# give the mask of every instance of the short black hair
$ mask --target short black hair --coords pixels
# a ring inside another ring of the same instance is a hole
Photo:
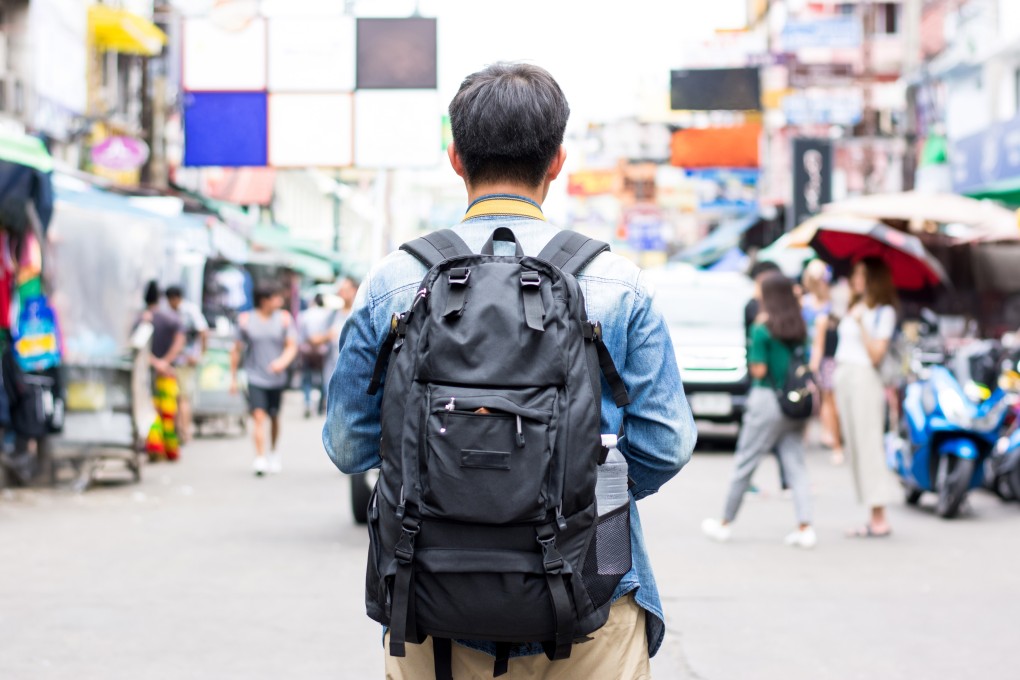
[[[160,289],[158,283],[154,280],[150,280],[145,287],[144,296],[144,301],[147,306],[155,305],[159,302],[160,296]]]
[[[534,65],[499,62],[466,77],[449,106],[449,113],[456,152],[463,163],[468,182],[475,184],[500,181],[519,183],[532,187],[540,187],[562,143],[570,110],[564,94],[555,80],[546,70]]]
[[[254,289],[253,299],[254,307],[259,309],[264,301],[276,295],[280,294],[280,290],[277,285],[269,283],[261,283]]]
[[[181,287],[177,285],[172,285],[165,290],[165,295],[168,299],[173,298],[183,298],[183,292]]]
[[[754,263],[749,272],[749,277],[753,280],[766,273],[775,272],[782,273],[781,269],[775,262],[767,260],[762,260]]]

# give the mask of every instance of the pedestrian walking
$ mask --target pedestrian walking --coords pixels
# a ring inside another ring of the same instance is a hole
[[[838,414],[834,391],[835,353],[838,342],[838,318],[834,311],[831,290],[832,270],[821,260],[812,260],[805,269],[802,278],[805,291],[802,306],[811,344],[811,371],[815,377],[820,401],[819,414],[822,429],[821,444],[832,451],[831,461],[835,465],[841,465],[844,461]]]
[[[258,477],[267,472],[276,473],[282,472],[282,459],[277,447],[280,434],[280,411],[283,392],[287,383],[287,369],[297,356],[298,349],[294,322],[289,312],[283,309],[283,298],[276,286],[260,285],[254,295],[255,309],[238,316],[237,338],[231,356],[231,392],[238,391],[238,369],[243,366],[246,373],[249,407],[253,422],[253,435],[255,451],[253,470]],[[269,455],[266,455],[266,431],[267,420],[270,428]]]
[[[731,538],[732,526],[754,473],[763,456],[775,447],[786,471],[792,492],[797,525],[796,530],[786,536],[785,544],[812,549],[818,541],[812,526],[810,489],[804,455],[803,434],[805,421],[787,417],[781,409],[777,392],[782,390],[798,347],[804,348],[807,338],[806,326],[792,283],[779,273],[763,276],[761,283],[762,312],[752,327],[751,342],[748,356],[753,382],[742,424],[735,455],[735,467],[721,520],[707,518],[702,525],[703,532],[712,539],[725,542]]]
[[[161,296],[159,286],[154,280],[147,285],[144,296],[145,308],[138,321],[152,325],[150,344],[150,364],[152,372],[153,401],[156,413],[155,419],[150,427],[145,444],[150,461],[166,460],[175,461],[179,459],[180,447],[176,424],[179,390],[174,364],[185,348],[186,339],[181,322],[175,314],[159,307]]]
[[[777,274],[782,275],[782,270],[774,261],[762,260],[754,263],[748,274],[754,284],[752,297],[745,306],[744,313],[745,345],[745,357],[748,357],[750,352],[752,331],[757,322],[762,310],[762,283],[765,278]],[[777,450],[773,448],[772,453],[775,457],[779,473],[780,490],[786,495],[789,491],[788,478],[784,467],[782,458]],[[750,374],[750,361],[747,361],[748,376]],[[752,487],[753,492],[757,493],[756,489]]]
[[[836,350],[835,394],[839,411],[844,447],[850,461],[858,501],[870,509],[870,519],[863,527],[852,530],[849,535],[857,537],[884,537],[892,533],[884,507],[896,500],[899,495],[898,484],[886,465],[884,447],[887,399],[879,368],[886,357],[896,328],[898,300],[888,265],[878,258],[866,258],[854,266],[850,282],[853,296],[849,313],[838,325],[838,346]]]
[[[330,319],[327,344],[328,348],[322,372],[323,385],[327,387],[335,370],[339,357],[339,341],[344,327],[352,312],[354,303],[360,286],[359,282],[352,277],[346,276],[340,280],[337,289],[337,294],[341,301],[341,308],[332,312]],[[324,394],[324,400],[328,400],[328,389]]]
[[[174,363],[177,381],[179,386],[178,411],[179,438],[182,444],[186,443],[191,439],[193,423],[192,416],[192,405],[197,389],[197,368],[207,350],[209,325],[197,304],[185,299],[182,290],[179,286],[169,286],[166,291],[166,300],[171,311],[177,315],[186,339],[186,346]]]
[[[324,373],[331,349],[329,345],[332,318],[338,312],[325,308],[323,294],[315,294],[311,305],[300,313],[298,319],[298,334],[302,392],[304,401],[304,418],[310,418],[312,410],[312,391],[317,387],[320,391],[317,412],[321,416],[325,412],[326,384]]]
[[[611,680],[644,678],[665,634],[664,616],[633,502],[655,492],[689,460],[696,437],[667,328],[635,266],[581,236],[578,240],[548,224],[540,206],[566,161],[562,143],[569,109],[560,87],[548,72],[533,65],[497,63],[465,79],[449,107],[454,139],[447,152],[453,169],[465,182],[469,204],[463,223],[411,243],[376,266],[365,281],[344,330],[337,368],[330,382],[323,442],[330,457],[345,474],[366,471],[385,460],[369,517],[370,532],[402,530],[398,546],[372,544],[367,598],[370,617],[388,624],[387,678],[479,678],[507,672],[514,678],[584,678]],[[563,378],[537,386],[535,376],[574,360],[545,358],[580,341],[566,330],[578,329],[578,316],[560,326],[567,299],[551,296],[552,272],[523,254],[535,255],[554,245],[553,258],[577,275],[589,319],[597,320],[578,358],[600,346],[601,365],[620,367],[615,390],[596,403],[587,370],[567,375],[582,381],[554,415],[551,403]],[[582,431],[597,440],[600,420],[606,432],[626,431],[618,446],[629,467],[631,502],[595,522],[592,487],[576,489],[577,479],[591,477],[599,447],[571,430],[571,440],[546,429],[569,417],[586,418]],[[367,397],[387,337],[426,317],[432,333],[420,375],[447,375],[460,381],[498,370],[490,388],[460,391],[435,378],[433,402],[418,400],[418,389],[399,375],[423,347],[408,336],[391,359],[381,391]],[[403,474],[445,486],[444,479],[480,480],[446,488],[437,515],[462,517],[452,525],[423,516],[434,488],[403,487],[392,476],[396,458],[419,455],[391,435],[388,423],[402,422],[417,432],[419,412],[427,420],[428,470],[403,468]],[[469,268],[448,270],[437,279],[431,296],[418,288],[429,269],[421,262],[438,260],[446,253],[485,252]],[[516,522],[494,525],[511,501],[538,504],[542,519],[537,526]],[[578,473],[557,477],[563,504],[547,506],[545,467],[552,455]],[[483,626],[532,631],[526,639],[509,636],[495,641],[437,631],[441,619],[458,631],[478,631]],[[574,536],[587,536],[598,527],[598,550],[588,550],[590,564],[583,570],[576,555],[556,549]],[[519,536],[514,550],[425,550],[485,536],[502,546],[511,534]],[[590,608],[588,642],[574,646],[576,618],[567,610]],[[396,569],[394,577],[372,579],[379,549]],[[571,444],[585,453],[559,458]],[[582,416],[585,394],[595,414]],[[487,297],[486,291],[505,289],[507,296]],[[500,587],[470,587],[471,583],[503,583]],[[435,583],[448,584],[452,590],[437,594]],[[622,550],[622,558],[611,564],[607,558]],[[583,250],[562,249],[570,241]]]

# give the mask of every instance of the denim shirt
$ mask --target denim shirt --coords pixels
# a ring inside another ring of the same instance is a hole
[[[663,641],[665,626],[661,602],[647,553],[635,501],[654,493],[689,461],[696,439],[696,428],[685,396],[667,326],[642,281],[640,271],[632,262],[608,252],[597,257],[578,277],[585,299],[588,319],[602,321],[604,340],[629,392],[631,403],[621,411],[616,407],[604,379],[601,411],[602,433],[618,433],[624,414],[626,418],[625,436],[618,446],[627,460],[633,483],[631,505],[632,570],[624,576],[612,599],[634,592],[637,604],[647,612],[646,627],[649,655],[653,656]],[[327,421],[322,433],[326,452],[341,471],[350,475],[380,466],[379,444],[381,392],[375,397],[366,394],[377,354],[387,335],[392,314],[408,310],[427,269],[409,254],[398,251],[384,258],[365,279],[340,339],[340,358],[329,385]],[[536,255],[558,230],[545,221],[516,215],[485,215],[466,220],[453,230],[477,253],[496,227],[510,227],[527,255]],[[540,645],[521,645],[511,656],[542,653]],[[462,644],[493,654],[493,644],[458,640]],[[513,245],[496,241],[496,254],[513,254],[499,248]]]

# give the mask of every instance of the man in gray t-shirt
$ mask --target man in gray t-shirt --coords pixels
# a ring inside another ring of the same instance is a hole
[[[256,454],[254,470],[258,477],[268,471],[275,473],[282,471],[282,462],[276,448],[279,435],[279,416],[282,394],[287,382],[287,369],[297,355],[298,349],[295,325],[290,313],[282,309],[284,299],[277,289],[260,286],[255,293],[255,309],[238,317],[237,339],[231,355],[232,391],[237,391],[237,370],[243,366],[247,377],[249,406],[254,423],[253,432]],[[265,453],[265,421],[270,420],[270,452],[267,460]]]

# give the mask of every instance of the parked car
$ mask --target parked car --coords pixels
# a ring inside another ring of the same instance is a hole
[[[671,265],[646,272],[647,281],[653,289],[657,306],[664,316],[669,327],[686,393],[695,419],[717,423],[739,423],[743,414],[750,385],[746,359],[746,342],[744,326],[744,308],[753,295],[753,283],[746,277],[738,273],[701,271],[685,265]]]

